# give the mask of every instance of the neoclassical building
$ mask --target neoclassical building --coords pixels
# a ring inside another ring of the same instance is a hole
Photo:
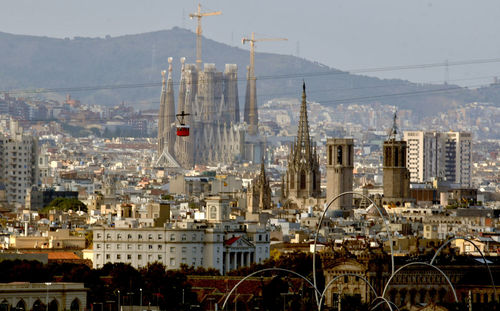
[[[366,250],[355,255],[343,250],[339,252],[326,252],[322,254],[322,262],[326,285],[335,278],[337,278],[328,289],[325,299],[326,305],[330,307],[338,305],[338,298],[346,295],[357,296],[364,302],[371,302],[376,296],[367,284],[361,278],[365,278],[374,288],[379,296],[382,292],[391,275],[390,256],[384,253]],[[455,301],[453,293],[444,276],[437,270],[425,265],[412,265],[395,275],[389,286],[385,297],[395,304],[400,308],[414,306],[419,304],[442,303],[450,303]],[[463,257],[451,261],[438,262],[437,266],[447,275],[456,290],[459,301],[464,302],[470,293],[473,303],[488,303],[494,301],[494,292],[485,266],[471,258]],[[408,257],[397,257],[395,270],[412,260]],[[500,265],[490,265],[494,276],[500,273]]]
[[[82,311],[87,309],[87,290],[82,283],[54,282],[46,283],[13,282],[15,283],[0,283],[0,307],[4,310],[14,310],[53,311]]]

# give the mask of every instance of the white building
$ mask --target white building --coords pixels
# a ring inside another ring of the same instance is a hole
[[[39,180],[38,162],[37,141],[33,136],[23,133],[23,129],[19,126],[18,121],[10,120],[10,133],[7,135],[0,135],[0,183],[4,183],[6,189],[7,199],[9,203],[17,203],[24,204],[26,196],[26,190],[33,185],[37,185]]]
[[[93,232],[93,268],[100,268],[108,262],[113,263],[121,262],[130,264],[136,268],[144,267],[149,263],[160,262],[168,269],[179,269],[182,264],[195,267],[214,268],[224,273],[242,266],[248,266],[252,263],[259,263],[270,257],[270,242],[269,233],[264,226],[240,223],[228,220],[229,210],[227,202],[219,197],[207,199],[208,220],[204,221],[186,220],[181,222],[165,223],[163,227],[124,228],[110,227],[94,227]]]
[[[471,186],[471,151],[472,139],[470,133],[456,132],[447,132],[443,133],[437,132],[411,131],[406,131],[404,134],[404,139],[407,143],[408,148],[407,157],[407,166],[410,172],[410,180],[415,183],[420,182],[425,182],[437,177],[445,179],[450,182],[459,184],[462,186]]]

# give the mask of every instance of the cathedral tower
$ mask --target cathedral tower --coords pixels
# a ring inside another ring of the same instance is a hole
[[[261,166],[260,175],[253,180],[251,185],[248,190],[247,195],[247,208],[248,212],[253,213],[257,213],[264,209],[270,209],[272,202],[271,190],[268,177],[266,175],[264,163],[264,159],[262,159]]]
[[[326,166],[327,172],[327,177],[326,202],[328,203],[336,196],[342,193],[352,191],[353,185],[353,172],[354,146],[353,139],[331,138],[327,138],[327,162]],[[336,200],[330,208],[334,210],[348,210],[352,208],[352,194],[350,195],[344,195]]]
[[[320,182],[321,178],[319,168],[319,161],[315,145],[310,141],[305,86],[304,82],[303,89],[300,116],[296,141],[294,142],[288,160],[287,181],[287,194],[291,197],[298,199],[306,199],[312,197],[317,198],[321,195]]]
[[[410,173],[406,166],[407,149],[407,145],[405,141],[397,140],[397,129],[396,120],[397,116],[395,112],[393,126],[389,135],[388,140],[384,141],[383,148],[383,193],[384,191],[383,205],[387,205],[404,206],[404,202],[413,201],[410,198]]]

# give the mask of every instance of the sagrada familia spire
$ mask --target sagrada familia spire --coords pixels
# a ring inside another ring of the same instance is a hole
[[[310,140],[307,110],[306,90],[305,83],[303,83],[303,89],[300,116],[298,127],[297,137],[293,144],[288,160],[288,168],[285,182],[286,186],[283,190],[289,198],[304,199],[312,197],[317,198],[321,195],[320,183],[319,158],[314,143]]]
[[[190,136],[176,136],[175,106],[173,84],[171,75],[172,69],[172,61],[169,57],[169,73],[166,82],[164,71],[158,126],[158,151],[159,157],[155,164],[166,167],[191,168],[196,164],[210,164],[231,163],[236,160],[243,158],[245,149],[245,129],[239,122],[239,107],[237,83],[237,65],[227,63],[224,72],[217,71],[214,64],[205,64],[203,71],[198,71],[194,64],[185,64],[185,58],[181,58],[181,73],[178,98],[178,113],[183,112],[190,115],[184,118],[184,123],[190,127]]]
[[[162,71],[162,88],[160,104],[160,112],[158,124],[158,150],[159,156],[157,163],[163,161],[167,167],[179,167],[178,163],[173,156],[176,137],[175,116],[175,107],[173,86],[172,73],[172,59],[171,56],[168,60],[169,64],[167,81],[165,84],[165,71]]]

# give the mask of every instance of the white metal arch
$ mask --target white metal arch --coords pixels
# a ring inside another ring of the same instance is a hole
[[[395,267],[394,260],[393,241],[388,226],[389,221],[385,218],[381,210],[377,204],[369,197],[363,194],[352,191],[347,191],[349,192],[344,192],[336,196],[329,201],[325,208],[318,224],[315,235],[313,253],[313,279],[314,285],[317,289],[316,270],[316,252],[317,240],[319,233],[320,228],[327,211],[332,204],[338,199],[343,196],[351,194],[352,195],[357,195],[363,198],[368,200],[374,206],[375,206],[379,214],[384,221],[385,226],[388,237],[390,241],[391,257],[391,271],[394,275]],[[316,299],[319,305],[318,293],[316,294]]]

